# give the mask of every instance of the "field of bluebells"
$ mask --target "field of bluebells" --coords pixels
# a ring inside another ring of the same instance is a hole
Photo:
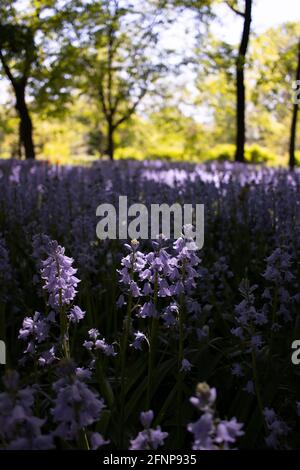
[[[7,345],[7,365],[1,366],[0,405],[0,448],[5,449],[235,449],[300,449],[300,367],[291,364],[292,342],[300,337],[300,264],[300,172],[224,163],[203,165],[176,164],[160,162],[103,162],[90,167],[51,166],[45,163],[2,161],[0,165],[0,337]],[[205,205],[205,242],[202,250],[195,252],[187,250],[183,237],[171,242],[163,237],[155,241],[99,240],[96,235],[96,207],[105,201],[117,205],[119,195],[128,195],[128,203],[201,203]]]

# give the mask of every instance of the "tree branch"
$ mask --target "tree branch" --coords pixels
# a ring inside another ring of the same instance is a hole
[[[236,8],[235,9],[234,5],[228,0],[225,2],[230,9],[236,14],[244,18],[245,17],[245,13],[242,12]]]
[[[109,113],[106,104],[103,87],[102,82],[102,80],[104,79],[100,78],[99,87],[99,94],[100,100],[102,107],[105,118],[108,120],[109,116]]]
[[[141,101],[145,95],[147,91],[147,89],[143,89],[140,95],[136,100],[135,102],[127,111],[122,117],[118,119],[114,125],[114,129],[115,129],[124,122],[131,117],[131,116],[135,111],[138,105]]]
[[[15,88],[16,84],[16,81],[12,74],[10,69],[6,62],[1,49],[0,50],[0,60],[4,69],[5,72],[7,76],[14,88]]]

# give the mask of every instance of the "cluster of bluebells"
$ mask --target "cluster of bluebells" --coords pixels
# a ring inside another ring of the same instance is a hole
[[[200,289],[202,302],[213,303],[221,309],[224,309],[224,300],[228,295],[232,295],[230,287],[230,282],[234,276],[234,275],[229,266],[227,260],[225,256],[220,256],[212,265],[210,269],[202,267],[200,271],[201,280]],[[224,311],[222,316],[226,317],[226,311]]]
[[[192,302],[191,296],[196,287],[196,281],[199,275],[196,269],[200,260],[194,251],[188,248],[186,241],[182,235],[174,244],[173,249],[174,254],[172,256],[163,245],[163,237],[158,241],[153,242],[154,250],[146,254],[142,253],[139,249],[139,242],[132,241],[131,246],[127,245],[126,246],[130,253],[121,260],[122,267],[119,272],[121,277],[120,281],[126,290],[126,294],[141,300],[142,305],[139,304],[136,316],[140,318],[161,317],[168,327],[176,323],[176,315],[178,312],[179,299],[182,294],[185,294],[187,305],[191,314],[197,313],[199,308],[196,302]],[[165,305],[162,311],[158,312],[157,299],[161,299],[165,300]],[[124,301],[124,296],[118,302],[120,306]]]
[[[7,339],[9,361],[15,364],[18,358],[14,340],[17,330],[26,351],[21,360],[22,364],[31,361],[25,372],[28,381],[36,381],[35,392],[40,390],[43,416],[48,413],[48,422],[41,426],[43,436],[53,427],[52,403],[46,401],[58,398],[58,391],[52,389],[56,369],[65,356],[63,343],[70,337],[70,350],[82,368],[77,370],[78,379],[94,392],[98,388],[95,361],[101,360],[100,354],[113,355],[120,338],[121,315],[116,314],[115,303],[119,295],[116,268],[122,259],[121,277],[122,295],[117,303],[131,308],[132,320],[128,337],[131,346],[126,357],[125,385],[126,399],[134,392],[143,396],[145,376],[136,376],[137,364],[147,363],[153,323],[158,325],[157,355],[153,368],[160,377],[159,386],[153,392],[153,402],[145,404],[138,399],[129,413],[128,422],[132,422],[139,411],[153,406],[161,391],[173,383],[175,358],[180,332],[180,319],[184,318],[183,326],[184,346],[178,369],[189,372],[190,380],[196,380],[200,367],[202,380],[214,376],[218,384],[224,379],[224,372],[231,369],[233,376],[219,391],[220,404],[224,405],[234,397],[244,411],[245,435],[242,445],[262,445],[280,447],[295,442],[293,431],[287,433],[281,419],[269,412],[264,421],[269,431],[265,432],[261,422],[254,431],[250,423],[254,411],[258,412],[257,383],[260,387],[262,407],[271,410],[281,403],[280,412],[291,429],[295,424],[295,402],[300,392],[297,377],[298,369],[290,363],[291,351],[288,339],[296,336],[299,293],[300,207],[300,171],[290,172],[280,169],[225,163],[196,164],[161,162],[102,162],[91,167],[49,165],[41,162],[0,161],[0,339]],[[143,202],[147,207],[156,203],[205,204],[205,243],[201,253],[201,265],[195,252],[187,251],[181,238],[174,244],[169,240],[160,240],[153,244],[144,240],[129,247],[129,256],[123,258],[122,242],[97,239],[95,206],[107,201],[117,207],[119,195],[127,195],[129,204]],[[110,359],[103,361],[104,375],[117,397],[119,391],[118,362]],[[94,420],[85,433],[92,449],[105,439],[91,431],[99,428]],[[66,253],[76,253],[77,272],[62,247],[66,246]],[[109,423],[107,435],[114,446],[118,443]],[[11,433],[1,440],[7,448],[15,438]],[[254,377],[252,362],[253,356],[257,363],[258,381]],[[118,400],[114,400],[112,412],[118,416]],[[76,303],[76,292],[80,288],[80,308]],[[30,448],[31,444],[21,440],[18,445]],[[211,437],[216,435],[218,423],[214,423]],[[92,362],[85,363],[88,351],[92,357]],[[63,387],[72,384],[66,376]],[[249,282],[240,284],[243,277],[247,277]],[[126,429],[126,436],[132,435],[132,430]],[[169,404],[167,412],[172,411],[173,403]],[[61,246],[51,240],[56,237]],[[95,327],[105,335],[95,333]],[[134,348],[139,350],[138,354],[131,353]],[[80,348],[85,337],[85,348]],[[42,277],[33,275],[42,271]],[[55,445],[61,438],[55,436]]]
[[[291,430],[289,426],[282,420],[278,416],[273,409],[269,408],[264,408],[263,413],[267,428],[269,433],[265,440],[268,447],[275,449],[281,448],[282,440]]]
[[[164,445],[164,440],[168,437],[168,433],[162,431],[160,425],[153,429],[151,426],[154,418],[154,414],[152,410],[150,410],[145,412],[141,412],[140,417],[140,421],[144,429],[140,432],[138,434],[135,438],[130,441],[130,450],[156,450],[160,447]]]
[[[56,355],[59,351],[61,338],[68,336],[68,325],[77,324],[85,318],[85,312],[78,306],[71,303],[74,299],[76,295],[76,288],[79,280],[75,275],[77,270],[72,265],[74,260],[68,257],[64,254],[65,250],[56,241],[52,241],[48,236],[41,235],[34,238],[33,243],[33,249],[34,257],[43,256],[47,259],[41,260],[36,264],[40,267],[40,273],[44,288],[49,296],[47,302],[51,310],[46,314],[35,312],[32,317],[25,317],[21,328],[19,332],[19,339],[26,341],[27,345],[24,352],[26,356],[31,357],[36,360],[40,366],[50,365],[57,359]],[[59,331],[57,327],[58,313],[65,315],[67,323],[66,332]],[[49,347],[45,350],[45,344]]]
[[[3,283],[11,280],[12,278],[12,269],[10,264],[8,248],[4,237],[3,237],[1,233],[0,234],[0,267],[1,265],[0,271],[0,275],[1,283]]]
[[[51,312],[47,315],[42,314],[36,311],[32,317],[25,317],[21,328],[19,331],[19,339],[20,339],[27,343],[24,352],[24,356],[21,361],[21,363],[25,363],[27,358],[31,358],[36,361],[41,366],[49,365],[56,360],[55,352],[57,348],[57,344],[52,344],[49,349],[45,349],[44,345],[49,339],[50,330],[52,325],[55,325],[55,316],[54,312]]]
[[[5,238],[4,238],[0,232],[0,301],[6,301],[8,297],[8,291],[7,287],[9,287],[12,281],[13,277],[13,273],[12,268],[9,257],[9,253]],[[3,287],[6,286],[6,288]]]
[[[244,279],[239,286],[239,291],[243,298],[241,302],[235,306],[234,313],[234,325],[231,329],[231,333],[238,339],[238,353],[241,355],[249,353],[253,353],[257,356],[264,346],[270,348],[274,347],[274,342],[270,341],[270,337],[272,338],[281,332],[282,328],[292,321],[296,311],[297,304],[300,300],[294,285],[295,276],[292,272],[293,262],[293,258],[285,248],[281,247],[275,249],[265,260],[266,266],[261,275],[262,283],[263,287],[256,285],[250,285],[249,279]],[[248,362],[244,355],[244,367],[239,362],[235,362],[232,367],[232,373],[235,377],[240,378],[247,376],[246,369],[251,371],[251,378],[247,381],[243,390],[247,392],[251,395],[255,395],[255,388],[252,361]]]
[[[256,356],[261,350],[265,343],[265,337],[268,332],[265,328],[269,323],[268,312],[264,306],[260,310],[256,306],[256,301],[255,292],[259,286],[250,284],[248,279],[244,279],[239,286],[239,291],[243,298],[241,302],[235,306],[234,315],[235,326],[231,328],[231,332],[238,341],[236,354],[234,352],[234,358],[238,354],[243,360],[243,365],[239,362],[233,362],[231,370],[232,375],[244,383],[243,391],[247,392],[251,396],[255,396],[255,387],[253,367],[253,358],[249,357],[250,353]]]
[[[41,276],[44,282],[44,288],[47,292],[49,296],[48,301],[49,306],[54,309],[57,310],[65,305],[69,305],[74,299],[77,292],[76,290],[79,280],[75,275],[77,271],[72,265],[74,260],[72,258],[65,256],[65,249],[59,245],[56,241],[53,241],[48,248],[48,258],[42,262]]]
[[[245,343],[247,347],[245,350],[250,352],[259,350],[263,344],[263,339],[260,331],[260,327],[268,322],[267,314],[262,310],[258,310],[255,306],[255,297],[254,293],[257,288],[257,285],[250,286],[249,281],[246,279],[240,284],[239,291],[242,295],[243,299],[235,308],[235,314],[234,318],[237,325],[231,329],[231,333]]]
[[[101,414],[104,407],[104,403],[97,393],[88,386],[85,381],[91,379],[91,373],[88,369],[77,368],[77,370],[71,362],[63,365],[60,372],[62,376],[52,385],[55,395],[51,412],[53,419],[57,426],[53,434],[59,437],[65,441],[78,442],[80,439],[80,433],[87,428],[100,420]],[[98,448],[107,443],[99,433],[89,432],[89,437],[91,444],[92,449]]]
[[[6,390],[0,394],[0,448],[11,450],[39,450],[52,449],[54,446],[53,439],[53,435],[44,433],[42,429],[46,419],[41,419],[33,415],[34,400],[35,390],[31,387],[20,388],[20,378],[18,372],[12,371],[4,375],[3,382]]]
[[[101,352],[105,355],[108,356],[115,356],[116,354],[113,345],[107,343],[105,339],[100,337],[100,333],[97,329],[93,328],[88,331],[89,339],[84,341],[83,345],[86,349],[92,353]]]
[[[119,272],[121,285],[123,286],[123,293],[118,301],[118,305],[122,306],[127,298],[128,304],[130,296],[136,302],[133,308],[137,319],[157,318],[161,320],[164,328],[177,329],[180,309],[186,309],[190,322],[199,315],[200,307],[198,301],[193,298],[199,276],[198,267],[200,260],[195,251],[189,245],[190,241],[183,235],[174,242],[172,250],[165,247],[165,240],[162,235],[158,241],[153,242],[153,250],[146,254],[139,250],[139,242],[133,239],[131,246],[126,245],[130,253],[121,260],[122,267]],[[133,333],[134,337],[131,346],[136,349],[142,349],[143,344],[149,343],[147,336],[143,331],[139,330]],[[183,359],[181,370],[186,372],[191,369],[191,365],[187,359]]]
[[[92,374],[89,369],[75,367],[73,361],[68,358],[63,358],[63,352],[61,348],[61,341],[62,333],[59,326],[59,316],[63,315],[67,323],[67,330],[63,333],[67,336],[70,324],[78,324],[86,316],[79,306],[71,304],[75,297],[77,285],[79,281],[74,275],[77,271],[72,267],[73,260],[64,255],[64,250],[56,241],[52,241],[47,237],[42,237],[43,244],[41,254],[48,256],[46,260],[40,262],[42,280],[49,295],[48,304],[51,309],[47,314],[37,312],[31,317],[25,317],[19,333],[19,338],[27,343],[21,363],[29,356],[40,366],[49,367],[54,361],[61,377],[52,384],[54,396],[51,402],[51,415],[56,427],[51,436],[51,443],[53,438],[59,438],[77,445],[81,445],[81,441],[85,442],[88,448],[96,449],[108,443],[98,432],[87,431],[89,427],[100,420],[104,404],[98,393],[94,391],[87,385],[86,381],[90,380]],[[99,339],[99,332],[92,328],[89,332],[89,342],[85,342],[85,347],[90,350],[97,349],[101,350],[108,355],[114,355],[113,347],[109,345],[103,340]],[[19,448],[42,448],[43,441],[38,434],[38,443],[29,444],[23,440],[18,442]],[[41,427],[44,421],[34,418],[32,422]],[[8,445],[17,447],[13,442]],[[27,397],[31,397],[28,388]],[[24,432],[27,425],[24,424]],[[30,404],[34,402],[31,398]]]
[[[267,282],[267,286],[263,293],[263,298],[265,299],[264,310],[273,312],[273,320],[272,329],[275,331],[281,330],[282,324],[292,321],[293,315],[294,305],[300,302],[300,293],[293,293],[293,285],[295,281],[295,277],[292,271],[293,259],[288,250],[281,247],[274,250],[266,260],[267,265],[266,269],[262,275]]]
[[[187,428],[189,432],[193,434],[193,450],[230,450],[238,438],[244,434],[242,430],[243,424],[237,422],[236,418],[232,418],[230,421],[226,420],[222,420],[217,417],[215,407],[215,403],[217,395],[215,388],[211,388],[205,383],[198,383],[195,396],[190,398],[190,402],[200,411],[201,415],[199,419],[195,422],[190,423]]]

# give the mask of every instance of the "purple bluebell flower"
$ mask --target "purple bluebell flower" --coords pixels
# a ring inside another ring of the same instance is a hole
[[[289,426],[282,420],[278,417],[274,410],[274,409],[265,407],[263,411],[264,412],[264,416],[269,433],[265,440],[268,447],[272,448],[277,449],[281,447],[280,445],[282,437],[286,436],[291,430]]]
[[[213,420],[213,416],[211,413],[205,412],[196,422],[188,424],[187,428],[189,432],[193,434],[194,438],[194,442],[192,448],[194,450],[211,450],[215,449],[213,442],[212,435],[214,428]]]
[[[54,241],[52,243],[48,253],[48,258],[42,262],[41,276],[44,281],[44,289],[48,292],[49,296],[48,302],[51,307],[57,309],[62,305],[69,305],[71,301],[75,298],[77,285],[80,281],[75,275],[77,270],[72,267],[73,259],[66,256],[64,248],[59,245]]]
[[[19,339],[27,340],[31,337],[35,339],[38,344],[44,341],[48,338],[50,326],[45,317],[40,313],[36,312],[33,317],[25,317],[23,321],[22,327],[19,332]]]
[[[0,232],[0,280],[1,284],[5,282],[6,283],[10,282],[12,278],[13,274],[12,273],[12,268],[11,266],[9,253],[6,242],[4,238]]]
[[[243,377],[244,376],[244,372],[242,367],[241,364],[237,363],[234,363],[231,370],[232,375],[239,377]]]
[[[144,341],[148,343],[148,340],[145,334],[139,331],[135,332],[134,333],[134,340],[131,344],[131,345],[134,349],[141,350],[142,350],[142,345]]]
[[[144,426],[144,430],[138,433],[137,437],[130,441],[130,450],[157,450],[160,446],[164,445],[164,440],[168,437],[168,433],[162,431],[159,425],[155,429],[150,427],[153,420],[154,415],[152,409],[146,412],[142,412],[140,416],[140,420],[143,426]]]
[[[55,354],[55,347],[53,346],[47,351],[43,351],[40,355],[38,359],[38,364],[43,367],[51,364],[58,359]]]
[[[190,402],[201,411],[204,411],[210,408],[214,405],[216,399],[217,393],[215,388],[211,388],[207,383],[199,383],[196,388],[196,395],[190,398]]]
[[[0,394],[0,447],[9,450],[39,450],[50,449],[54,448],[52,435],[42,434],[42,428],[46,421],[33,415],[34,399],[34,392],[33,388],[19,388],[19,375],[16,371],[11,371],[6,374],[3,380],[6,390]]]
[[[71,323],[79,323],[85,316],[85,312],[81,310],[79,306],[73,306],[71,309],[69,315],[68,313],[68,318]]]
[[[243,390],[252,395],[256,395],[255,394],[254,384],[252,380],[249,380],[246,384],[244,388],[243,389]]]
[[[215,441],[219,444],[228,444],[235,443],[237,437],[241,436],[245,433],[242,430],[243,424],[237,422],[236,418],[233,418],[229,421],[221,421],[217,426],[216,436]]]
[[[216,390],[211,388],[205,383],[200,383],[197,387],[195,397],[191,397],[190,401],[202,414],[196,422],[189,423],[187,427],[188,431],[192,433],[194,437],[193,445],[192,446],[193,450],[230,450],[230,445],[235,443],[237,438],[245,433],[242,430],[243,425],[237,422],[236,418],[232,418],[230,421],[220,420],[216,417],[215,406],[216,394]]]
[[[106,342],[104,338],[102,339],[97,339],[95,342],[94,346],[94,350],[99,350],[105,354],[107,356],[112,356],[116,355],[113,346],[107,343]]]
[[[78,378],[83,381],[88,380],[90,380],[92,376],[92,374],[90,370],[82,367],[78,367],[75,369],[75,373]]]
[[[105,440],[101,434],[97,432],[93,432],[95,433],[91,433],[90,440],[91,446],[91,450],[96,450],[104,446],[105,445],[109,444],[109,440]]]
[[[89,337],[90,339],[94,341],[98,338],[100,334],[98,330],[94,328],[93,328],[88,331]]]
[[[203,341],[204,339],[208,338],[209,334],[209,326],[207,325],[205,325],[201,328],[197,328],[196,331],[197,337],[199,341]]]
[[[162,317],[167,327],[171,327],[177,324],[177,319],[179,311],[179,308],[176,302],[172,302],[171,304],[167,306],[163,312]]]
[[[97,393],[92,390],[81,380],[77,377],[68,376],[58,379],[53,385],[53,389],[56,395],[54,399],[52,411],[53,419],[57,426],[54,434],[66,440],[73,440],[77,438],[81,429],[91,425],[100,419],[101,413],[104,407],[104,403]]]
[[[158,313],[153,302],[151,301],[147,302],[145,302],[142,306],[139,311],[138,316],[142,318],[146,318],[149,317],[149,318],[153,317],[157,317]]]
[[[83,344],[84,347],[88,350],[92,352],[100,351],[106,355],[107,356],[115,356],[116,354],[113,345],[108,344],[104,338],[100,338],[100,334],[98,330],[94,328],[89,330],[88,335],[89,333],[89,340],[85,340]]]
[[[154,414],[152,410],[148,410],[150,411],[142,412],[140,414],[140,419],[142,426],[146,429],[150,428],[152,422],[154,418]]]
[[[183,372],[189,372],[191,370],[192,366],[192,364],[185,358],[182,360],[181,367],[180,371]]]

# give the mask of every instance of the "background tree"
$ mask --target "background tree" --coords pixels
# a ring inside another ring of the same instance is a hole
[[[221,144],[234,144],[236,132],[235,105],[235,61],[234,46],[219,40],[210,33],[206,36],[205,43],[205,47],[200,50],[197,54],[200,59],[200,64],[198,67],[196,84],[198,93],[195,100],[195,106],[203,108],[206,112],[208,121],[210,128],[207,132],[212,134],[212,141]]]
[[[244,5],[244,9],[241,10],[237,0],[227,0],[226,2],[232,11],[243,18],[243,31],[236,61],[236,140],[236,153],[235,157],[236,161],[243,162],[245,159],[244,151],[245,152],[246,131],[245,116],[245,72],[244,74],[246,57],[249,41],[251,20],[252,0],[243,0]]]
[[[287,158],[287,153],[290,149],[291,123],[293,119],[294,108],[291,100],[292,84],[297,74],[298,40],[300,33],[300,25],[296,23],[287,23],[277,28],[272,28],[255,38],[253,40],[249,55],[248,86],[248,100],[250,104],[248,114],[248,138]],[[300,139],[295,137],[295,148]],[[287,163],[282,159],[281,164]]]
[[[35,159],[35,154],[32,132],[32,123],[28,108],[26,101],[26,90],[30,76],[32,65],[35,60],[36,56],[35,42],[34,38],[35,34],[35,27],[34,22],[25,17],[19,18],[17,11],[17,5],[13,2],[4,0],[1,4],[0,15],[1,15],[0,26],[0,59],[3,70],[12,87],[15,97],[15,107],[20,119],[20,128],[19,126],[20,141],[24,147],[25,153],[25,157],[29,159]]]
[[[158,29],[162,22],[162,17],[159,10],[147,2],[134,1],[130,2],[117,0],[110,1],[105,0],[92,2],[84,7],[81,18],[73,22],[80,43],[79,62],[85,70],[82,82],[82,91],[98,101],[106,126],[107,155],[112,159],[114,158],[115,144],[115,131],[133,115],[146,95],[157,93],[159,89],[159,79],[166,68],[162,57],[163,53],[156,48],[159,38]],[[82,28],[86,33],[86,37],[82,39]]]
[[[66,18],[70,19],[70,3],[66,2],[63,8],[58,0],[39,0],[19,2],[15,0],[2,0],[0,8],[1,17],[0,24],[0,58],[3,74],[9,81],[15,97],[15,108],[20,119],[19,133],[20,148],[24,147],[25,157],[31,159],[35,158],[35,148],[33,140],[33,126],[31,116],[33,111],[46,115],[61,114],[65,106],[72,98],[72,91],[75,85],[76,71],[74,56],[74,49],[70,43],[70,31],[67,27]]]
[[[297,118],[299,105],[297,101],[295,101],[293,106],[292,119],[290,135],[289,156],[289,166],[292,170],[293,169],[295,165],[295,146],[296,140]],[[300,78],[300,41],[299,39],[298,49],[298,53],[297,68],[295,80],[298,85]]]

